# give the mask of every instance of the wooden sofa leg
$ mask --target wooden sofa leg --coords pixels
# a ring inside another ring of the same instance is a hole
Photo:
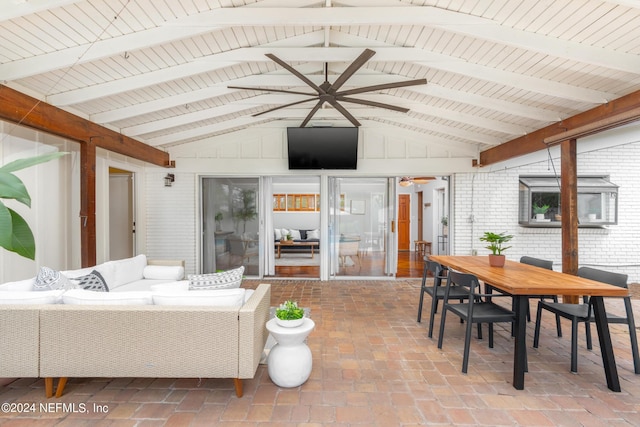
[[[55,393],[56,398],[57,398],[61,397],[64,391],[64,389],[66,385],[68,377],[61,377],[58,382],[58,384],[56,390],[56,395]]]
[[[44,377],[45,389],[45,394],[46,398],[51,398],[53,395],[53,378],[51,377],[46,377],[45,379]]]
[[[242,380],[238,378],[234,378],[234,383],[237,397],[240,398],[243,396],[243,387]]]

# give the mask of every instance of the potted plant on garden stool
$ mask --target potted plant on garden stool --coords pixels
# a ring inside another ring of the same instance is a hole
[[[485,232],[483,236],[479,239],[490,244],[485,247],[493,252],[489,256],[489,262],[491,266],[498,267],[503,267],[505,263],[505,256],[501,253],[511,247],[511,246],[504,247],[503,244],[509,241],[513,238],[513,235],[507,235],[506,232],[501,233]]]
[[[276,323],[281,326],[286,327],[296,327],[301,325],[304,321],[304,310],[298,306],[297,302],[291,300],[287,300],[278,307],[275,312],[276,316]]]

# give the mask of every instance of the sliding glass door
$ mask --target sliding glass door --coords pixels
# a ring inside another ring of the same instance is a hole
[[[329,182],[329,205],[330,277],[381,277],[395,274],[395,264],[389,260],[389,254],[394,252],[394,235],[390,227],[393,210],[390,178],[350,178],[330,177]]]
[[[234,268],[244,265],[246,275],[260,275],[261,245],[259,229],[260,222],[259,201],[259,178],[222,177],[224,178],[204,177],[201,182],[202,228],[202,272],[207,273]]]

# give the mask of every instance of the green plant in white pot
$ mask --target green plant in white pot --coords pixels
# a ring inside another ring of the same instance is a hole
[[[536,220],[543,220],[545,219],[545,215],[550,207],[549,205],[534,205],[533,208],[534,213],[536,216]]]
[[[27,222],[15,211],[7,206],[0,200],[0,246],[9,251],[14,252],[23,257],[33,260],[35,259],[35,242],[33,234]],[[58,158],[66,154],[65,152],[57,152],[34,157],[16,160],[0,167],[0,199],[12,199],[17,201],[29,207],[31,206],[31,198],[24,184],[13,172]]]
[[[304,321],[304,310],[298,306],[297,302],[291,300],[287,300],[278,307],[275,312],[276,316],[276,321],[280,326],[289,327],[294,327],[302,325]]]
[[[493,252],[489,256],[489,261],[491,266],[499,267],[503,267],[505,263],[505,256],[501,253],[512,246],[502,246],[509,241],[515,236],[506,234],[506,232],[501,233],[485,232],[480,240],[488,243],[487,249],[491,250]]]

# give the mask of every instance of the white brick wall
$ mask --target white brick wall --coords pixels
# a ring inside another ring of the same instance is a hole
[[[175,181],[172,187],[164,187],[164,180],[167,170],[148,173],[146,177],[146,254],[148,258],[157,259],[176,259],[185,260],[185,269],[188,274],[196,272],[197,228],[195,213],[199,204],[196,188],[194,175],[187,173],[181,174],[175,173]]]
[[[527,228],[518,226],[518,179],[520,175],[534,174],[541,175],[553,175],[554,171],[549,161],[542,161],[528,165],[490,172],[478,172],[474,174],[457,174],[453,177],[454,183],[453,199],[455,243],[452,249],[452,254],[467,255],[475,249],[479,255],[490,253],[478,239],[485,231],[506,232],[515,236],[511,243],[512,248],[505,252],[508,259],[517,260],[524,255],[553,260],[555,270],[561,270],[561,230],[557,228]],[[628,274],[630,283],[640,281],[640,193],[637,189],[640,174],[637,167],[640,162],[640,143],[634,143],[578,154],[578,175],[609,175],[612,182],[619,185],[618,206],[618,224],[602,229],[579,229],[579,264]],[[560,174],[560,158],[553,158],[555,169]],[[469,222],[473,215],[475,222]]]

